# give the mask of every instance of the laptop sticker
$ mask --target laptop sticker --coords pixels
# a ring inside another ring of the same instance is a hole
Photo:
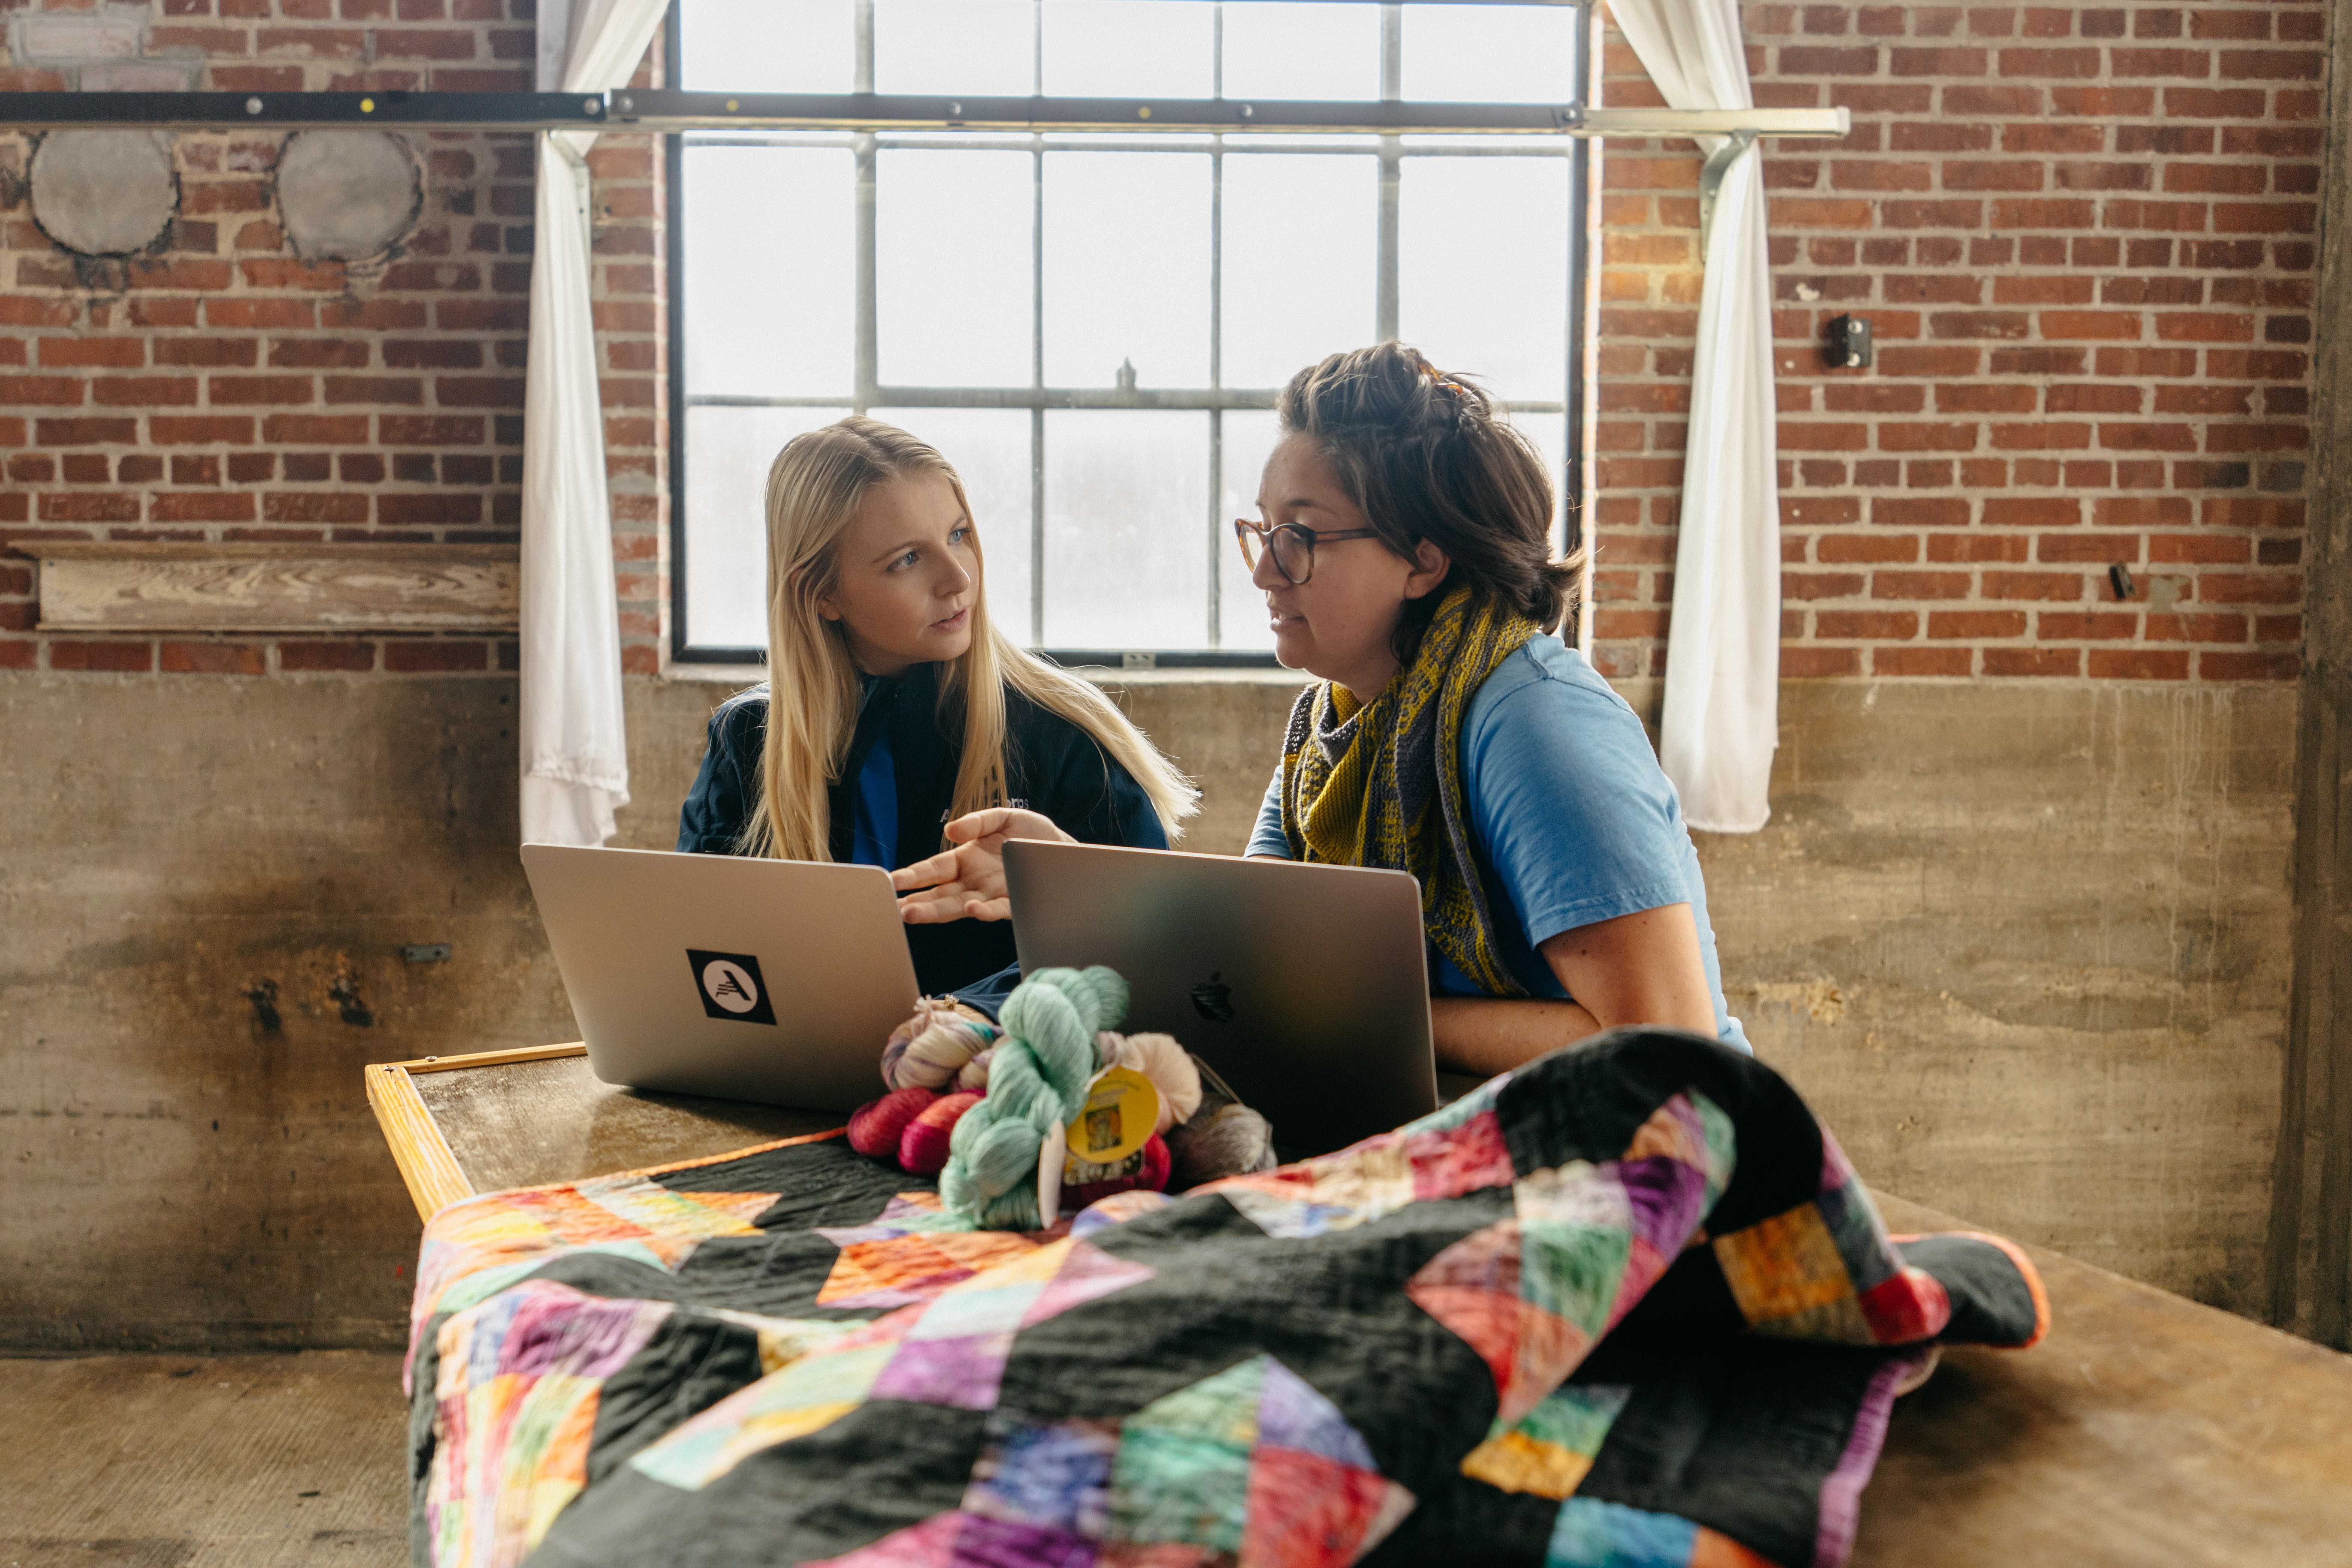
[[[687,950],[706,1015],[712,1018],[772,1026],[777,1022],[765,990],[757,956],[698,950]]]

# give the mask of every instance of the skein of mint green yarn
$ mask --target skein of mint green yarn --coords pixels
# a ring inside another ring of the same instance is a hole
[[[1128,984],[1108,966],[1083,970],[1046,969],[1027,976],[1000,1010],[1001,1038],[992,1056],[985,1097],[957,1121],[950,1138],[949,1161],[940,1176],[940,1195],[947,1213],[976,1229],[1036,1229],[1040,1221],[1035,1188],[1039,1152],[1049,1130],[1072,1119],[1084,1104],[1087,1086],[1097,1070],[1096,1033],[1123,1022],[1129,1001]]]

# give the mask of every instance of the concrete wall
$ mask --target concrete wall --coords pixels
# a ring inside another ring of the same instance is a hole
[[[1,1342],[16,1348],[292,1346],[397,1343],[418,1230],[360,1088],[363,1062],[568,1037],[569,1014],[517,866],[511,682],[488,679],[400,681],[16,677],[0,679],[0,1135],[8,1201],[0,1211]],[[404,965],[402,944],[447,941],[455,951],[447,965]]]
[[[1729,995],[1761,1055],[1801,1088],[1874,1185],[2214,1304],[2256,1314],[2288,991],[2294,692],[2277,687],[2192,689],[1802,682],[1785,684],[1772,823],[1760,835],[1699,837]]]
[[[363,1100],[362,1062],[571,1038],[571,1021],[514,856],[512,686],[498,678],[378,679],[0,676],[0,944],[1,1349],[396,1344],[418,1227]],[[1731,996],[1762,1051],[1811,1095],[1870,1179],[1892,1190],[2219,1304],[2251,1309],[2285,1023],[2292,689],[1800,683],[1786,686],[1774,824],[1759,836],[1703,841]],[[1156,677],[1128,689],[1129,708],[1208,784],[1194,847],[1232,851],[1244,840],[1293,689],[1285,679]],[[629,687],[636,795],[620,842],[666,845],[719,687],[641,679]],[[404,965],[402,943],[447,941],[447,965]]]

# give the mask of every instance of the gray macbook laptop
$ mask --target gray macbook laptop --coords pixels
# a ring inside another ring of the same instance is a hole
[[[1406,872],[1013,839],[1003,856],[1021,967],[1110,965],[1129,982],[1132,995],[1126,1032],[1165,1031],[1212,1065],[1242,1100],[1265,1114],[1286,1157],[1326,1152],[1435,1110],[1437,1102],[1419,883]]]
[[[882,1092],[877,1065],[890,1031],[913,1013],[919,988],[888,874],[875,867],[531,844],[520,855],[596,1077],[637,1088],[846,1111]]]

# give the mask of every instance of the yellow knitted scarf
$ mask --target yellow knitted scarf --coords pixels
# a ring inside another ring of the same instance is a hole
[[[1292,711],[1285,743],[1281,801],[1283,828],[1294,859],[1407,870],[1421,882],[1425,931],[1436,949],[1490,995],[1520,996],[1528,994],[1500,959],[1460,781],[1462,725],[1474,695],[1500,662],[1540,632],[1537,624],[1463,585],[1447,594],[1423,636],[1414,658],[1370,703],[1342,718],[1330,682],[1321,680],[1302,692]]]

